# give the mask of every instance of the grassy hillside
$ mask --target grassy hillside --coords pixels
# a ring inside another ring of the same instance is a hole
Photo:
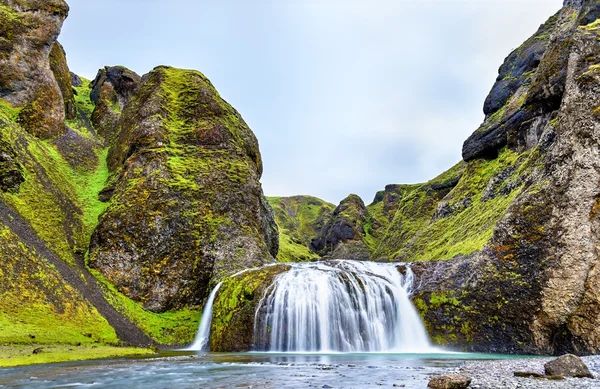
[[[317,236],[320,231],[335,209],[335,205],[331,204],[312,196],[294,196],[292,197],[268,197],[267,199],[275,213],[275,219],[279,229],[279,238],[280,246],[277,260],[281,262],[292,262],[314,260],[320,256],[308,249],[308,246],[313,238]]]

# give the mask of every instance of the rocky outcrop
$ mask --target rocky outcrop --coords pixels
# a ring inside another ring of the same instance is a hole
[[[0,4],[0,16],[3,22],[0,28],[0,97],[16,107],[22,107],[18,120],[31,134],[44,138],[50,138],[65,132],[65,112],[61,92],[50,66],[50,52],[56,40],[69,9],[64,0],[2,0]]]
[[[323,228],[318,236],[312,239],[309,248],[314,251],[325,257],[345,259],[362,259],[366,260],[370,258],[370,252],[363,239],[369,229],[370,217],[363,201],[359,196],[352,194],[343,200],[340,204],[334,211],[331,218]]]
[[[74,96],[74,92],[71,77],[71,73],[68,67],[65,51],[61,44],[57,41],[52,46],[50,53],[50,67],[58,84],[64,104],[65,118],[67,120],[74,120],[77,116],[77,109]]]
[[[319,234],[333,213],[335,206],[320,199],[310,196],[294,196],[292,197],[270,197],[266,199],[274,210],[275,220],[278,225],[280,248],[276,259],[281,262],[294,262],[318,259],[320,257],[308,248],[312,238]]]
[[[210,82],[200,72],[158,67],[145,76],[125,107],[119,123],[119,136],[108,157],[113,176],[114,194],[93,235],[90,250],[90,265],[99,271],[124,294],[153,311],[158,312],[200,304],[208,293],[209,282],[239,270],[273,261],[278,249],[278,237],[272,211],[263,195],[259,181],[262,171],[262,162],[256,138],[238,113],[220,97]]]
[[[556,109],[561,97],[560,80],[564,75],[563,67],[555,68],[548,67],[546,62],[542,64],[542,58],[546,53],[550,44],[550,38],[560,20],[561,15],[557,14],[550,18],[534,35],[508,56],[500,68],[498,77],[484,104],[485,122],[463,144],[463,159],[467,161],[482,157],[495,158],[501,148],[507,145],[512,149],[521,151],[535,146],[544,124],[553,118],[546,115]],[[566,61],[566,52],[553,44],[547,54],[559,56],[556,62],[561,63]],[[553,98],[541,97],[544,91],[552,91]]]
[[[104,138],[107,144],[110,145],[115,141],[119,134],[119,120],[122,112],[129,98],[138,86],[140,82],[141,78],[138,74],[122,66],[114,66],[100,69],[96,77],[92,82],[90,86],[92,88],[90,97],[95,106],[94,110],[91,116],[91,120],[97,133]]]
[[[15,151],[7,142],[0,140],[0,191],[7,192],[9,191],[18,192],[21,184],[24,182],[23,169],[17,161],[17,157]]]

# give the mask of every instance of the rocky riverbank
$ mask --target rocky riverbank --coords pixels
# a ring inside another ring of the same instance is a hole
[[[600,388],[600,356],[591,356],[582,358],[596,379],[582,378],[566,378],[562,380],[552,380],[536,378],[531,378],[515,377],[514,372],[528,372],[544,374],[544,364],[556,358],[537,358],[517,359],[486,361],[473,361],[465,362],[459,367],[455,368],[455,373],[466,375],[472,377],[472,382],[469,388],[476,389],[538,389],[587,389]]]

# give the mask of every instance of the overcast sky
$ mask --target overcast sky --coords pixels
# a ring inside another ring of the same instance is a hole
[[[478,126],[483,119],[482,106],[504,58],[562,6],[562,0],[280,0],[102,0],[67,0],[72,9],[59,39],[65,47],[71,70],[92,79],[99,68],[108,65],[123,65],[143,75],[159,64],[200,70],[211,80],[223,97],[239,111],[258,137],[264,162],[263,189],[268,196],[310,194],[337,204],[349,193],[358,193],[369,204],[376,191],[391,183],[413,183],[428,181],[460,160],[462,143]]]

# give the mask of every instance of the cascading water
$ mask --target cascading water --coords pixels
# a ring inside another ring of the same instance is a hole
[[[408,267],[401,273],[397,264],[386,264],[370,262],[336,260],[293,265],[290,271],[279,275],[261,300],[255,314],[254,340],[257,348],[264,348],[270,351],[289,352],[392,352],[415,353],[432,351],[427,335],[420,318],[409,298],[412,292],[413,274]]]
[[[187,350],[191,350],[208,351],[210,336],[210,330],[212,319],[212,313],[213,303],[216,295],[218,291],[222,284],[220,281],[215,287],[210,294],[208,299],[203,310],[201,319],[197,335],[193,344],[188,347]]]

